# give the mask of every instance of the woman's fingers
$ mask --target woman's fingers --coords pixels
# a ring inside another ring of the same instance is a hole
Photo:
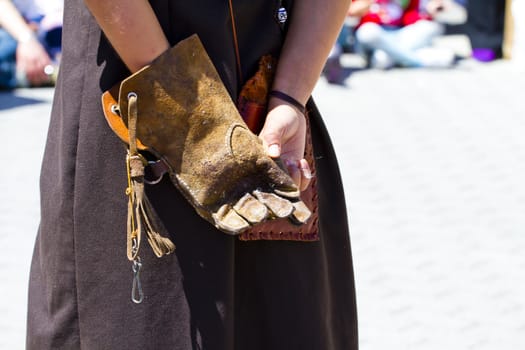
[[[310,167],[306,159],[301,159],[300,161],[301,179],[301,183],[300,190],[303,191],[307,188],[310,182],[313,177]]]
[[[288,173],[296,185],[300,188],[301,186],[301,173],[298,162],[297,160],[284,159],[284,163],[286,166]]]
[[[300,160],[286,160],[284,161],[287,168],[288,172],[301,191],[306,190],[313,176],[309,165],[305,158]]]

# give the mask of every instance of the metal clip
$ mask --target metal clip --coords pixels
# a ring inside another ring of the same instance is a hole
[[[131,298],[134,303],[139,304],[143,301],[144,297],[144,296],[140,280],[140,271],[142,267],[142,264],[139,257],[137,257],[133,262],[132,270],[133,272],[133,278]]]

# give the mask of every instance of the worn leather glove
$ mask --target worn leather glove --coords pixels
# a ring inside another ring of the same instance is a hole
[[[149,66],[137,72],[122,82],[118,99],[118,107],[106,112],[106,117],[111,126],[124,141],[129,142],[127,133],[117,131],[119,119],[109,113],[119,113],[125,124],[129,123],[130,118],[136,118],[136,134],[138,147],[149,151],[167,164],[171,180],[201,216],[226,233],[237,234],[251,226],[269,219],[287,217],[296,224],[304,224],[312,214],[299,197],[300,191],[288,174],[274,160],[267,156],[258,137],[249,130],[239,114],[211,61],[197,36],[193,35],[159,57]]]

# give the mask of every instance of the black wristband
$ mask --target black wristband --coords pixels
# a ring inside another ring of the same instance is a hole
[[[306,114],[306,107],[298,101],[289,95],[277,90],[271,90],[269,94],[270,97],[274,97],[289,103],[298,109],[302,114]]]

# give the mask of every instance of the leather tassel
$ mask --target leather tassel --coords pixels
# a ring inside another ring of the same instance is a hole
[[[162,257],[162,256],[171,254],[175,250],[175,246],[173,242],[168,238],[163,236],[158,232],[165,231],[162,223],[155,213],[149,201],[145,195],[140,208],[145,225],[147,237],[149,243],[154,253],[158,257]],[[159,229],[155,229],[156,226]]]
[[[164,226],[154,211],[151,204],[147,198],[144,191],[144,159],[139,155],[128,156],[129,176],[130,178],[128,190],[129,201],[128,206],[128,257],[131,261],[137,256],[142,235],[144,229],[149,243],[155,255],[159,257],[170,254],[175,250],[175,246],[169,238],[163,236],[158,232],[165,232]]]
[[[166,231],[161,221],[156,214],[144,191],[144,178],[146,161],[137,150],[136,128],[137,118],[137,95],[131,92],[128,97],[128,104],[129,111],[128,121],[130,145],[127,160],[128,187],[126,192],[129,198],[128,204],[127,245],[127,255],[129,260],[135,260],[138,256],[142,234],[142,230],[145,229],[148,241],[153,250],[154,254],[158,257],[170,254],[175,250],[175,246],[169,238],[162,236],[159,232]]]

